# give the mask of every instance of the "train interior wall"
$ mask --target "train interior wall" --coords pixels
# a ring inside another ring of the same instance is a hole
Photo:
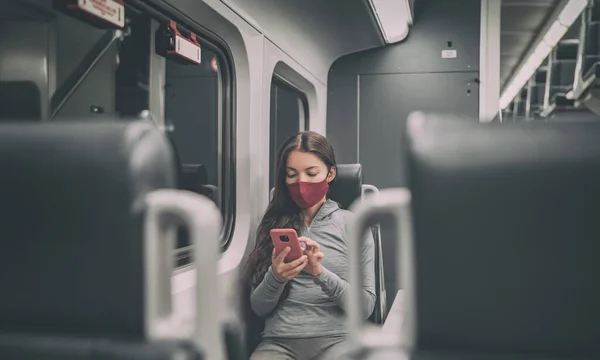
[[[479,107],[479,68],[481,0],[448,1],[444,0],[418,1],[415,10],[415,25],[405,40],[395,45],[364,51],[339,58],[330,69],[328,83],[327,133],[335,148],[339,163],[362,163],[364,171],[364,182],[381,188],[386,188],[406,186],[405,166],[401,159],[406,119],[412,111],[441,112],[468,116],[477,122]],[[388,308],[392,304],[396,291],[396,266],[394,256],[396,252],[392,224],[384,223],[382,227],[383,248]]]

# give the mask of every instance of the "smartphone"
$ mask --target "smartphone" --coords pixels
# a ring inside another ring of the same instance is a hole
[[[294,229],[273,229],[270,231],[270,235],[277,255],[288,246],[292,249],[287,255],[284,260],[285,263],[288,263],[297,259],[304,255],[303,250],[296,232]]]

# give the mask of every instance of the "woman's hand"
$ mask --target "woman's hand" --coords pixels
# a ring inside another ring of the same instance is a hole
[[[291,247],[287,247],[278,255],[276,255],[276,251],[277,250],[273,249],[272,256],[272,268],[277,279],[283,282],[289,281],[299,274],[308,264],[307,255],[305,255],[291,262],[287,263],[283,262],[285,257],[291,250]]]
[[[305,271],[315,277],[319,275],[322,271],[322,267],[321,263],[324,255],[320,250],[320,245],[316,242],[306,237],[300,237],[299,241],[306,244],[306,247],[304,252],[308,259],[308,263],[305,268]]]

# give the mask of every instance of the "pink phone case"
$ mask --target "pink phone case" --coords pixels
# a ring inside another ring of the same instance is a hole
[[[303,256],[303,250],[296,232],[294,229],[273,229],[269,232],[277,255],[282,252],[285,247],[289,246],[291,250],[285,258],[283,262],[288,263],[297,259]]]

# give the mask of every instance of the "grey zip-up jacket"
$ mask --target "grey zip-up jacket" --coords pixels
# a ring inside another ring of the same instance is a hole
[[[301,338],[347,334],[345,316],[349,293],[349,285],[347,233],[347,226],[355,218],[351,212],[339,208],[337,203],[328,199],[318,211],[309,227],[304,227],[300,236],[305,236],[319,243],[324,256],[322,263],[323,272],[316,278],[303,271],[291,281],[289,296],[285,298],[279,306],[277,305],[284,289],[285,283],[278,280],[270,267],[263,280],[251,293],[251,305],[254,312],[265,319],[265,328],[262,337],[281,338]],[[376,297],[375,293],[374,258],[374,240],[369,230],[362,249],[363,293],[366,311],[363,315],[365,319],[369,317],[374,308]]]

